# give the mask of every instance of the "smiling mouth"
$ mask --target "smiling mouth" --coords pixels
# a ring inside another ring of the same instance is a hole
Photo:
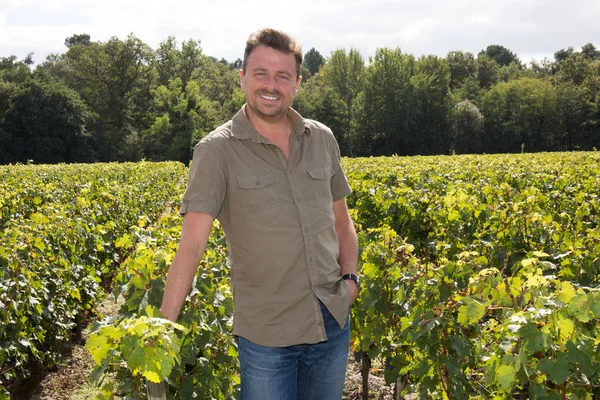
[[[260,97],[266,100],[270,101],[274,101],[279,99],[279,97],[272,96],[264,94],[259,94],[259,98]]]

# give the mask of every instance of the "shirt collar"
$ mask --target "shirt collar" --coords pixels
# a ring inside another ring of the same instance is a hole
[[[232,136],[241,139],[250,139],[257,143],[265,143],[265,138],[261,135],[258,132],[251,123],[245,114],[244,110],[247,105],[245,104],[235,115],[232,119]],[[311,131],[308,123],[298,112],[291,108],[289,108],[288,113],[291,117],[292,121],[292,127],[293,133],[300,136],[305,134],[310,135]]]

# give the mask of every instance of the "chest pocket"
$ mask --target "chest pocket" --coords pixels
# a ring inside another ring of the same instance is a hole
[[[333,201],[331,191],[331,179],[334,175],[330,166],[321,166],[319,167],[313,167],[308,169],[308,173],[311,178],[311,185],[313,190],[315,201],[318,207],[324,211],[328,212],[332,212],[333,208]]]
[[[277,194],[275,190],[275,178],[271,172],[265,172],[261,173],[245,174],[237,176],[238,185],[240,189],[239,193],[240,195],[239,203],[244,214],[249,220],[262,224],[266,224],[276,218],[281,214],[281,205],[278,200]]]

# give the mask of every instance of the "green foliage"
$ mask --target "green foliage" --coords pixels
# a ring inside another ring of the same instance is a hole
[[[485,51],[481,50],[480,55],[485,55],[490,58],[496,61],[497,64],[502,67],[507,66],[513,63],[520,66],[520,61],[515,53],[511,51],[503,46],[499,45],[488,45]]]
[[[411,142],[414,137],[412,134],[416,117],[414,94],[415,90],[410,78],[414,75],[415,63],[414,57],[403,53],[398,49],[379,48],[366,73],[362,103],[361,133],[360,139],[362,154],[389,155],[397,153],[406,154],[408,149],[412,149]]]
[[[103,373],[109,364],[125,360],[128,369],[134,377],[143,377],[152,382],[159,383],[169,376],[175,366],[181,363],[180,340],[176,334],[176,330],[186,332],[185,328],[166,319],[159,317],[160,311],[147,306],[144,316],[127,318],[120,320],[101,323],[87,341],[86,346],[96,363],[100,365],[93,373],[94,376]]]
[[[570,47],[563,49],[558,50],[554,53],[554,57],[556,62],[560,62],[568,58],[574,54],[575,52],[574,48],[570,46]]]
[[[95,306],[104,296],[103,285],[115,275],[114,269],[126,256],[129,249],[124,245],[132,226],[144,225],[157,219],[167,201],[173,197],[184,169],[180,163],[111,164],[44,166],[23,165],[0,167],[0,228],[0,342],[4,343],[0,350],[0,382],[4,383],[20,377],[27,377],[29,364],[37,360],[51,367],[58,359],[61,349],[81,327],[84,317],[91,315]]]
[[[483,146],[482,139],[484,120],[483,116],[475,104],[467,100],[457,103],[450,115],[451,133],[453,137],[453,148],[454,152],[459,154],[480,153]]]
[[[240,382],[237,361],[237,349],[230,332],[233,313],[233,302],[228,273],[229,269],[225,241],[222,231],[216,226],[194,281],[192,290],[186,300],[178,321],[183,328],[178,334],[179,350],[175,351],[175,340],[160,342],[150,340],[156,353],[161,355],[153,358],[156,375],[149,374],[151,381],[165,381],[169,398],[188,399],[194,396],[201,398],[229,399],[234,397]],[[119,242],[119,246],[131,248],[134,237],[137,242],[133,251],[121,265],[114,281],[116,297],[122,295],[125,301],[117,317],[98,326],[94,341],[87,346],[95,347],[97,343],[110,343],[113,347],[119,345],[112,340],[114,326],[125,336],[135,334],[135,326],[145,326],[148,322],[146,316],[148,307],[160,307],[167,271],[177,248],[181,226],[181,219],[173,203],[172,213],[162,216],[155,226],[139,226],[132,232],[132,236]],[[131,396],[135,398],[145,398],[145,381],[141,378],[143,370],[132,366],[128,357],[123,351],[103,352],[99,350],[95,360],[97,366],[92,378],[106,396]],[[134,351],[145,343],[146,339],[139,335],[129,350]],[[116,385],[104,380],[104,374],[114,374],[118,377]],[[157,361],[168,359],[170,368],[163,368]],[[161,320],[152,320],[162,324]]]
[[[447,154],[452,151],[485,153],[587,150],[600,147],[600,52],[589,42],[578,51],[571,48],[556,51],[555,60],[531,61],[529,68],[522,65],[516,55],[502,46],[490,45],[475,58],[471,53],[457,50],[449,52],[446,57],[424,56],[416,61],[414,56],[401,53],[399,49],[378,48],[368,64],[355,49],[334,51],[328,59],[313,48],[306,53],[302,67],[303,84],[295,103],[301,114],[327,124],[336,135],[342,154],[346,156]],[[206,133],[227,121],[246,101],[239,85],[239,59],[231,63],[203,54],[199,40],[191,39],[179,43],[171,36],[152,49],[132,34],[124,40],[114,37],[105,42],[91,40],[88,34],[78,34],[65,39],[66,51],[62,54],[52,54],[32,71],[32,55],[19,60],[14,56],[0,58],[0,163],[93,161],[178,160],[187,164],[191,157],[190,146]],[[527,80],[539,81],[537,86],[550,85],[560,98],[532,111],[529,104],[507,109],[500,119],[485,113],[482,131],[462,129],[465,146],[456,146],[454,105],[467,100],[483,111],[483,97],[501,83],[517,81],[521,94],[533,87]],[[505,120],[513,132],[504,141],[501,123]],[[39,105],[32,87],[42,87]],[[167,102],[156,101],[164,94],[172,100]],[[399,68],[395,53],[405,60]],[[29,114],[36,115],[32,121],[22,119]],[[530,138],[511,140],[516,134]],[[539,112],[537,123],[533,123],[535,114]]]
[[[485,125],[487,136],[486,150],[490,152],[517,152],[523,143],[526,149],[549,150],[553,148],[553,141],[557,136],[557,97],[555,88],[548,82],[536,79],[525,78],[496,84],[483,96],[481,109],[485,119]]]
[[[455,89],[461,86],[467,78],[475,75],[476,69],[476,64],[475,59],[472,53],[459,51],[451,51],[447,54],[446,59],[450,69],[450,88]]]
[[[322,65],[325,64],[325,60],[323,56],[313,47],[305,54],[303,63],[307,68],[312,75],[316,74],[319,70]]]
[[[333,51],[331,57],[321,71],[322,76],[327,85],[332,88],[336,96],[341,100],[345,107],[345,113],[343,125],[341,129],[343,133],[340,143],[340,147],[342,154],[353,155],[353,139],[354,133],[352,129],[354,118],[354,105],[357,98],[362,90],[365,73],[365,66],[363,57],[358,50],[352,48],[347,53],[345,49],[340,49]]]
[[[160,86],[152,91],[158,113],[157,117],[150,129],[146,141],[146,154],[153,159],[164,159],[177,160],[185,163],[191,158],[193,146],[215,125],[215,119],[212,113],[210,102],[201,95],[199,85],[194,81],[189,81],[184,88],[181,78],[177,78],[169,81],[168,86]]]
[[[101,42],[93,42],[87,45],[71,45],[61,59],[67,69],[59,76],[69,87],[77,91],[88,106],[98,116],[89,127],[94,136],[97,159],[101,161],[118,161],[139,160],[141,156],[141,148],[139,135],[138,118],[142,116],[136,110],[150,110],[151,97],[147,87],[152,78],[152,64],[153,53],[149,46],[132,34],[124,41],[114,37],[105,43]]]
[[[485,54],[480,53],[477,58],[476,62],[477,66],[477,77],[479,84],[481,88],[488,89],[499,81],[499,67],[496,61]]]
[[[34,80],[22,86],[20,90],[13,94],[0,122],[0,128],[6,136],[0,156],[5,162],[17,162],[23,160],[33,160],[38,163],[81,162],[90,158],[90,154],[86,152],[90,138],[85,126],[90,122],[90,116],[86,106],[77,93],[58,83],[46,83]]]
[[[344,164],[353,190],[348,202],[359,229],[363,282],[359,298],[352,311],[353,342],[356,349],[367,353],[369,357],[387,359],[386,382],[391,383],[403,376],[423,398],[473,399],[494,398],[581,398],[598,393],[597,381],[600,377],[599,339],[600,293],[597,289],[600,270],[597,255],[600,250],[600,222],[598,210],[600,163],[597,153],[539,154],[541,155],[426,157],[345,160]]]
[[[76,34],[67,38],[66,38],[64,43],[66,47],[69,47],[77,45],[82,46],[86,46],[91,44],[90,38],[91,38],[89,34]]]
[[[414,98],[417,114],[415,118],[416,123],[412,134],[415,138],[413,144],[416,154],[445,154],[449,152],[448,126],[450,69],[446,61],[438,56],[425,56],[418,59],[415,63],[414,75],[410,78],[414,89]]]
[[[297,95],[294,100],[293,106],[303,117],[316,120],[328,126],[340,126],[344,118],[344,105],[335,93],[332,88],[325,83],[321,74],[317,74],[306,83],[303,83]],[[339,142],[344,140],[342,133],[338,129],[333,132]]]
[[[347,201],[358,227],[363,285],[351,314],[353,348],[384,362],[386,381],[391,384],[400,377],[411,384],[404,386],[424,398],[472,399],[497,398],[589,398],[600,395],[596,382],[600,379],[599,319],[600,233],[600,157],[594,153],[356,159],[342,160],[353,190]],[[145,398],[146,381],[164,381],[169,398],[236,398],[239,385],[236,345],[230,333],[233,307],[225,238],[217,223],[177,325],[158,317],[167,271],[177,248],[182,223],[176,209],[183,188],[176,186],[183,172],[181,164],[137,164],[46,167],[20,166],[0,168],[1,241],[0,310],[0,340],[10,344],[0,354],[4,383],[23,371],[29,359],[56,360],[55,346],[68,337],[77,315],[90,310],[102,296],[99,281],[112,276],[116,296],[125,300],[117,317],[97,323],[88,345],[97,364],[92,378],[105,398]],[[163,213],[164,202],[170,200],[168,212]]]

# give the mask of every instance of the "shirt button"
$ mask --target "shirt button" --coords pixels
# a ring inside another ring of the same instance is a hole
[[[309,261],[311,264],[313,260],[312,257],[309,257]]]
[[[260,181],[258,179],[256,182],[257,185],[260,185]]]

